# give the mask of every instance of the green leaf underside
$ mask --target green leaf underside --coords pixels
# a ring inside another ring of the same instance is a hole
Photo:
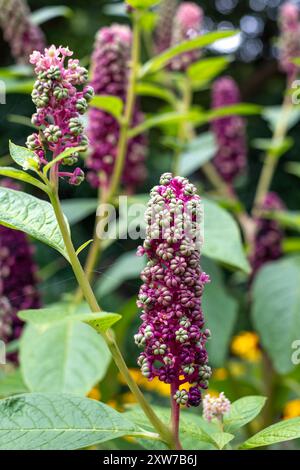
[[[35,24],[39,25],[55,18],[60,17],[69,17],[73,14],[71,8],[61,5],[63,6],[50,6],[44,7],[34,11],[30,16],[31,21]]]
[[[256,434],[246,441],[239,447],[242,449],[250,449],[265,446],[267,446],[281,442],[284,442],[295,439],[300,438],[300,418],[295,418],[291,419],[285,420],[268,427]]]
[[[0,224],[5,225],[24,232],[33,237],[47,244],[61,253],[67,260],[68,256],[64,243],[52,206],[47,202],[39,199],[29,194],[14,190],[0,187]]]
[[[0,401],[0,450],[72,450],[86,447],[125,435],[134,434],[138,429],[121,414],[104,404],[97,401],[66,394],[34,393],[8,398]]]
[[[267,399],[261,396],[248,396],[240,399],[232,403],[229,413],[224,417],[224,430],[231,433],[237,431],[237,430],[253,420],[260,412],[264,406]]]
[[[24,171],[11,167],[1,167],[0,165],[0,175],[3,176],[15,179],[32,185],[35,186],[44,191],[47,192],[47,188],[42,182],[30,175]]]
[[[189,176],[193,173],[201,168],[201,166],[211,159],[216,154],[217,148],[214,136],[211,132],[207,132],[202,134],[191,142],[183,152],[180,159],[180,167],[179,174],[182,176]]]
[[[290,372],[295,366],[292,360],[292,355],[293,351],[292,346],[293,342],[299,339],[300,323],[300,318],[299,314],[300,308],[300,256],[288,257],[264,266],[258,273],[255,279],[252,296],[253,301],[252,314],[254,325],[260,336],[262,344],[270,357],[277,372],[284,374]]]
[[[12,158],[17,164],[23,168],[27,165],[29,160],[31,159],[35,159],[37,158],[35,153],[25,147],[19,146],[10,141],[9,144],[9,148],[10,154]]]
[[[29,324],[22,337],[20,348],[20,357],[21,367],[25,383],[32,392],[58,392],[84,396],[105,376],[110,360],[110,354],[103,338],[89,326],[81,322],[68,322],[46,329]]]
[[[105,95],[97,95],[92,98],[92,99],[89,106],[94,107],[100,109],[110,114],[116,118],[117,119],[119,119],[122,114],[124,105],[123,101],[119,98],[115,96]]]

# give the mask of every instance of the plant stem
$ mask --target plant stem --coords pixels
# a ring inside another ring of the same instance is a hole
[[[271,185],[272,181],[278,162],[279,157],[273,154],[272,147],[277,146],[282,143],[286,135],[288,128],[289,120],[289,116],[292,109],[293,105],[291,98],[288,92],[289,86],[293,80],[293,76],[288,82],[288,86],[282,106],[281,115],[276,125],[272,140],[271,149],[267,153],[263,167],[258,184],[256,193],[254,201],[253,211],[254,215],[260,208],[264,201],[266,195]]]
[[[173,397],[176,392],[178,388],[177,385],[172,383],[171,386],[171,426],[173,434],[173,438],[176,445],[176,450],[182,450],[182,446],[180,442],[179,435],[180,410],[180,405],[176,403],[176,402]]]
[[[108,190],[98,196],[99,204],[113,203],[114,197],[118,190],[122,176],[126,156],[128,141],[128,131],[131,125],[135,102],[135,89],[136,85],[138,68],[140,57],[140,29],[138,12],[133,13],[133,33],[130,70],[125,105],[124,114],[120,122],[120,128],[117,154],[113,171]],[[101,254],[101,236],[97,231],[97,227],[101,219],[96,216],[94,232],[93,242],[89,250],[85,266],[85,272],[88,280],[92,282],[94,274],[94,269],[98,261]],[[82,292],[78,290],[75,297],[75,302],[79,303],[82,298]]]
[[[186,76],[184,78],[182,94],[182,100],[179,104],[178,109],[177,109],[179,113],[187,113],[191,106],[192,96],[192,92],[189,80]],[[192,138],[193,130],[189,123],[183,121],[179,124],[178,131],[178,140],[183,144],[188,140],[189,136]],[[173,173],[175,176],[180,174],[180,163],[181,149],[177,149],[175,153],[173,160]]]
[[[117,345],[112,331],[108,330],[105,334],[102,335],[106,342],[114,360],[121,373],[124,377],[131,391],[134,395],[141,407],[151,423],[160,435],[162,440],[167,443],[170,448],[174,449],[175,445],[172,434],[168,427],[161,421],[147,402],[139,388],[130,373],[119,349]],[[62,235],[70,260],[71,265],[76,278],[86,300],[92,312],[100,312],[101,310],[90,284],[76,254],[69,231],[60,203],[57,190],[52,190],[49,195]]]

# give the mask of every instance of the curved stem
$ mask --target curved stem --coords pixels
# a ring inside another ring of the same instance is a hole
[[[151,423],[160,435],[162,440],[171,448],[175,448],[175,445],[172,434],[168,427],[160,420],[148,403],[130,373],[119,349],[117,345],[112,331],[108,330],[103,336],[115,362],[121,373],[124,377],[128,386]],[[48,193],[55,213],[70,260],[72,268],[78,283],[89,306],[92,312],[99,312],[101,309],[94,294],[90,284],[76,254],[65,218],[62,210],[56,188]]]
[[[271,185],[272,181],[278,162],[279,157],[273,154],[272,147],[277,146],[282,143],[288,130],[289,118],[293,105],[290,95],[288,92],[290,85],[295,78],[294,76],[289,79],[284,100],[282,106],[281,114],[275,129],[272,140],[271,149],[267,153],[263,167],[258,184],[254,201],[253,212],[254,213],[259,210]]]

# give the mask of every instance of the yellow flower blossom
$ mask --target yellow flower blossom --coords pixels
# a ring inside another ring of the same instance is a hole
[[[228,373],[226,369],[224,368],[218,368],[213,371],[213,375],[212,378],[218,381],[221,381],[226,380],[227,376],[228,378]]]
[[[259,347],[259,338],[257,334],[253,332],[249,332],[245,331],[247,332],[242,332],[238,335],[233,338],[231,345],[231,350],[233,354],[237,356],[250,362],[258,362],[261,357],[261,351]]]
[[[300,399],[296,399],[291,401],[290,401],[284,406],[283,413],[283,418],[285,419],[289,419],[300,416]]]
[[[93,387],[90,391],[87,396],[88,398],[93,399],[99,401],[100,401],[101,397],[101,393],[98,387]]]
[[[235,362],[231,362],[229,365],[229,369],[232,376],[235,377],[240,377],[246,374],[246,366],[241,363]]]

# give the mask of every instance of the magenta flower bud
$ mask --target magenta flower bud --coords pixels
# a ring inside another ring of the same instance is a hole
[[[35,50],[42,51],[45,46],[45,41],[44,34],[38,26],[31,22],[30,17],[30,11],[26,2],[26,0],[0,0],[0,27],[2,27],[4,39],[9,43],[13,57],[20,63],[28,63],[30,54]]]
[[[289,75],[294,74],[297,70],[297,66],[292,63],[292,59],[300,56],[300,31],[299,10],[297,6],[290,2],[286,2],[281,6],[279,17],[279,23],[281,34],[279,45],[280,52],[279,57],[281,69]]]
[[[74,54],[69,49],[61,46],[57,48],[53,45],[42,53],[35,51],[30,57],[30,62],[35,65],[35,72],[37,77],[32,94],[32,99],[38,109],[32,118],[32,122],[39,128],[39,133],[35,133],[28,137],[26,144],[28,148],[35,152],[42,166],[48,163],[45,152],[50,151],[54,158],[66,149],[80,146],[83,150],[87,148],[87,138],[84,134],[83,127],[80,117],[86,111],[88,103],[92,96],[91,87],[83,87],[87,80],[87,70],[79,65],[79,61],[69,58]],[[83,179],[78,169],[74,177],[69,173],[58,171],[60,166],[66,162],[64,161],[57,164],[58,176],[70,177],[70,184],[78,184]],[[69,156],[68,163],[77,159],[78,155],[75,151],[74,154]]]
[[[171,46],[172,37],[173,23],[177,8],[178,0],[164,0],[159,4],[158,11],[158,20],[155,32],[155,46],[157,53],[160,53]]]
[[[200,197],[196,195],[196,189],[187,179],[180,177],[173,177],[169,172],[161,176],[160,185],[152,189],[146,213],[147,228],[144,244],[137,250],[140,256],[146,254],[148,262],[141,275],[143,283],[140,289],[137,305],[142,309],[142,323],[135,337],[136,344],[143,350],[138,359],[142,374],[150,380],[157,376],[161,381],[171,385],[171,393],[176,403],[188,406],[198,406],[201,401],[201,390],[207,388],[211,370],[207,363],[208,359],[205,344],[209,335],[208,330],[204,330],[204,320],[201,306],[202,294],[205,283],[209,282],[209,277],[201,271],[200,262],[201,239],[199,239],[201,217],[202,217]],[[187,383],[191,385],[188,392],[179,386]],[[170,237],[170,233],[176,233],[176,237]]]
[[[258,271],[265,263],[277,260],[283,255],[282,243],[284,236],[283,231],[277,221],[265,218],[262,217],[256,220],[256,233],[253,252],[250,257],[253,272],[252,279]],[[264,211],[277,211],[284,210],[285,206],[279,196],[273,192],[269,192],[266,196],[261,209]]]
[[[221,421],[223,420],[224,415],[230,411],[231,404],[222,391],[218,397],[211,396],[207,393],[203,399],[203,416],[207,421],[211,421],[214,417]]]
[[[23,232],[17,231],[0,225],[0,339],[7,343],[18,338],[21,334],[23,327],[23,322],[16,316],[20,310],[40,308],[40,298],[37,287],[36,266],[33,259],[33,247],[29,242],[26,236]],[[1,181],[0,185],[12,189],[16,189],[19,187],[6,179]],[[11,355],[8,359],[15,361],[17,356]]]
[[[232,185],[235,178],[243,172],[247,164],[247,150],[245,130],[245,120],[239,116],[231,116],[215,119],[212,124],[212,130],[215,136],[218,150],[214,158],[214,164],[220,175],[228,184]],[[240,93],[236,83],[231,77],[222,77],[214,82],[212,94],[212,107],[215,109],[226,106],[237,104],[240,102]]]
[[[203,9],[193,2],[183,2],[178,8],[174,19],[172,36],[171,45],[179,44],[184,41],[200,35],[203,21]],[[183,71],[191,64],[200,58],[201,54],[201,50],[195,50],[183,54],[173,59],[170,65],[172,70]]]
[[[97,35],[94,51],[92,57],[92,77],[91,84],[97,95],[109,95],[119,97],[125,104],[128,81],[129,66],[132,37],[130,29],[126,26],[114,25],[100,29]],[[88,132],[91,148],[91,153],[88,158],[87,165],[89,170],[88,179],[92,186],[96,187],[100,184],[108,186],[117,154],[120,127],[118,121],[111,115],[99,109],[91,108],[88,115],[89,119]],[[126,158],[122,178],[122,182],[126,188],[132,191],[136,186],[143,182],[146,176],[145,162],[146,152],[146,142],[144,136],[140,135],[128,141]],[[143,116],[137,103],[134,110],[132,122],[133,127],[143,122]]]

